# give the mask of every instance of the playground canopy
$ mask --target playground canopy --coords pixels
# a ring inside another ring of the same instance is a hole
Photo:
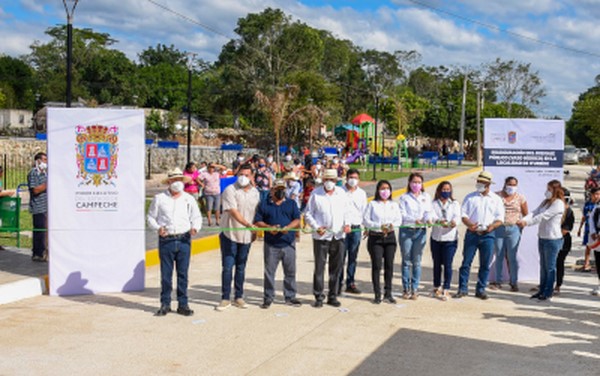
[[[355,125],[359,125],[366,122],[374,123],[374,119],[372,117],[365,113],[363,113],[358,115],[353,119],[352,119],[351,123]]]
[[[360,131],[360,127],[355,125],[349,124],[343,124],[336,126],[334,130],[334,134],[339,137],[341,136],[345,136],[347,131],[355,131],[359,132]]]

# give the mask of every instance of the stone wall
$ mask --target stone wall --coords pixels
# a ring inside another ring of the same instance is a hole
[[[187,146],[181,146],[176,149],[159,148],[155,146],[145,147],[145,160],[146,176],[148,171],[148,157],[150,154],[151,170],[151,174],[162,174],[175,167],[183,169],[186,163],[187,155]],[[42,151],[46,152],[46,142],[29,139],[10,138],[0,139],[0,155],[6,155],[10,161],[21,161],[20,165],[31,166],[33,163],[33,156],[38,152]],[[224,151],[216,147],[192,146],[191,160],[197,162],[203,161],[214,162],[230,166],[237,156],[238,151]],[[243,148],[244,155],[265,154],[257,149]]]

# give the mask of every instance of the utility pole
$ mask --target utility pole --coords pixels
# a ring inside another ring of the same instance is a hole
[[[480,167],[482,163],[481,148],[481,126],[480,122],[481,106],[481,90],[478,90],[477,93],[476,119],[477,127],[477,166]]]
[[[467,76],[466,71],[464,75],[463,87],[462,106],[461,111],[460,130],[459,139],[460,149],[460,153],[464,155],[464,140],[465,124],[466,114],[465,116],[466,106],[467,83]]]
[[[187,159],[187,163],[190,163],[191,159],[191,113],[192,91],[192,72],[194,65],[194,58],[196,54],[192,53],[188,53],[188,59],[187,63],[188,71],[188,80],[187,103]]]
[[[78,3],[78,0],[69,0],[74,3],[70,10],[67,4],[67,0],[63,0],[63,4],[67,15],[67,48],[66,61],[67,68],[66,77],[66,107],[69,108],[71,107],[72,97],[72,64],[73,34],[73,29],[72,25],[74,13],[76,7]]]

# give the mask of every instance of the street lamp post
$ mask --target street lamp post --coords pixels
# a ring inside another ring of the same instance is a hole
[[[67,48],[66,61],[67,68],[66,77],[66,107],[71,107],[72,95],[72,65],[73,31],[72,24],[74,12],[76,7],[78,3],[78,0],[70,0],[74,3],[70,10],[67,4],[67,0],[63,0],[63,4],[67,15]]]
[[[375,99],[375,113],[374,136],[373,149],[374,149],[372,154],[373,156],[373,175],[372,180],[375,181],[377,180],[376,176],[377,152],[377,146],[378,142],[377,139],[378,123],[377,119],[378,115],[379,97],[378,93],[377,92]]]
[[[190,163],[191,159],[191,112],[192,90],[192,71],[194,63],[194,58],[195,54],[191,53],[188,56],[188,81],[187,104],[187,163]]]

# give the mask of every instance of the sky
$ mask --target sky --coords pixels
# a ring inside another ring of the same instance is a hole
[[[513,60],[531,64],[531,69],[540,73],[547,95],[534,110],[538,116],[550,117],[556,115],[568,120],[574,102],[582,92],[595,85],[595,77],[600,74],[600,28],[597,21],[600,17],[600,0],[300,0],[80,0],[74,13],[73,26],[108,33],[119,42],[113,46],[135,60],[142,50],[158,44],[173,45],[180,50],[194,52],[203,60],[214,61],[225,43],[236,36],[234,30],[238,19],[250,13],[257,13],[268,7],[279,8],[294,19],[316,28],[328,30],[336,37],[346,39],[365,49],[416,51],[422,56],[421,64],[477,68],[496,59]],[[0,0],[0,53],[15,57],[30,53],[29,47],[35,40],[45,42],[49,38],[43,33],[48,27],[66,23],[66,14],[62,0]],[[72,6],[74,0],[67,0],[67,5]]]

